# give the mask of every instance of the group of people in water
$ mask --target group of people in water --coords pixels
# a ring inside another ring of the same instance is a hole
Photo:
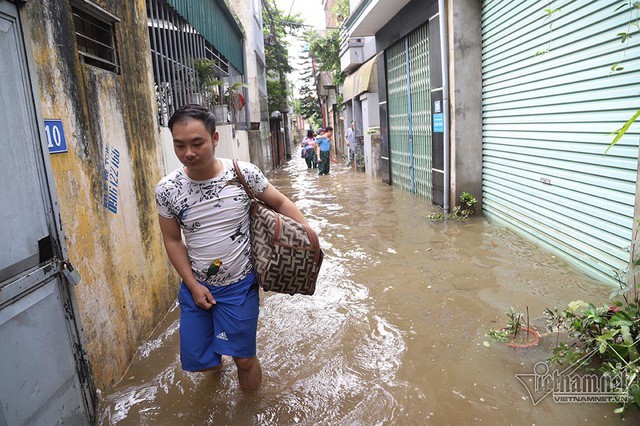
[[[333,134],[333,128],[329,126],[328,127],[319,129],[317,135],[314,130],[311,129],[307,131],[307,135],[302,142],[302,158],[304,158],[309,169],[318,169],[318,175],[329,175],[331,158],[330,160],[331,141]]]
[[[330,158],[331,145],[333,134],[333,128],[329,126],[327,127],[318,129],[317,135],[313,129],[309,129],[306,136],[302,141],[301,157],[305,159],[308,169],[319,169],[319,175],[325,175],[329,174],[331,161],[336,161]],[[354,130],[354,123],[352,120],[346,132],[345,140],[348,151],[348,160],[347,167],[355,167],[355,151],[356,144]]]

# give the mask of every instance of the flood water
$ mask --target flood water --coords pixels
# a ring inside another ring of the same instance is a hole
[[[175,305],[141,348],[121,382],[110,393],[102,395],[100,424],[241,425],[339,424],[344,425],[404,424],[411,425],[513,424],[517,425],[640,424],[638,412],[632,412],[624,419],[613,413],[614,405],[603,403],[560,404],[550,394],[535,405],[515,374],[533,374],[535,364],[548,358],[555,337],[545,336],[537,348],[513,350],[495,342],[486,348],[486,331],[504,324],[509,306],[523,313],[528,306],[532,323],[542,330],[544,307],[562,306],[578,298],[605,304],[611,290],[529,241],[498,224],[478,217],[468,222],[431,222],[427,216],[433,209],[431,203],[335,164],[331,176],[320,176],[308,170],[299,158],[269,176],[272,183],[297,203],[319,235],[326,255],[316,294],[310,297],[262,293],[257,350],[263,369],[263,385],[256,394],[246,396],[239,390],[234,362],[227,358],[221,369],[212,373],[185,373],[179,367],[178,309]]]

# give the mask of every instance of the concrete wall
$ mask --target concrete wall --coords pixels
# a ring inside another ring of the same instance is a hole
[[[43,117],[62,119],[69,149],[68,153],[52,155],[51,160],[62,219],[62,226],[71,261],[84,277],[76,289],[80,314],[96,385],[100,388],[108,387],[121,377],[140,342],[147,337],[176,297],[178,279],[165,255],[158,224],[154,196],[155,185],[162,176],[162,152],[159,148],[151,68],[147,30],[145,1],[93,0],[101,7],[119,18],[116,28],[121,72],[117,74],[81,64],[78,57],[70,6],[68,1],[30,0],[23,9],[25,37],[34,53],[35,77],[41,90],[40,99]],[[103,206],[105,188],[117,191],[115,214]],[[105,161],[108,161],[110,179],[105,180]]]
[[[234,136],[232,131],[232,127],[230,125],[226,126],[219,126],[217,130],[219,134],[219,141],[216,150],[216,157],[236,159],[249,162],[250,160],[250,154],[248,142],[248,135],[247,131],[236,131]]]
[[[376,44],[375,37],[364,37],[363,56],[363,63],[367,61],[371,58],[376,55]]]
[[[447,14],[449,49],[450,116],[451,162],[451,193],[450,202],[451,206],[459,205],[459,195],[465,191],[472,193],[479,201],[475,211],[481,211],[482,185],[482,65],[481,2],[474,0],[448,0],[447,5]]]
[[[165,175],[183,166],[180,162],[175,154],[173,146],[173,141],[171,132],[168,127],[160,127],[160,146],[162,150],[163,158],[163,174]]]
[[[359,96],[362,103],[362,123],[364,138],[364,149],[365,171],[369,176],[376,177],[379,173],[379,159],[380,157],[379,146],[376,153],[373,148],[372,143],[372,133],[368,130],[373,127],[379,127],[380,123],[379,108],[379,97],[377,93],[365,93]]]

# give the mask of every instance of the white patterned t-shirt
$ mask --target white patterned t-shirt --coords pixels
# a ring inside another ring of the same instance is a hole
[[[223,172],[221,176],[203,181],[196,181],[188,177],[182,168],[176,170],[165,177],[158,183],[155,194],[159,214],[167,218],[176,218],[183,232],[188,255],[195,278],[212,286],[229,285],[239,281],[251,272],[253,267],[251,257],[249,211],[249,199],[236,174],[232,160],[226,159],[219,159],[223,165]],[[256,195],[262,193],[268,185],[268,180],[256,165],[245,162],[238,162],[247,183]]]

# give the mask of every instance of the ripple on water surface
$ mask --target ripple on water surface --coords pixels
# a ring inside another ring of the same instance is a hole
[[[313,227],[318,230],[326,255],[316,294],[312,297],[262,294],[257,350],[264,370],[263,387],[249,397],[239,392],[234,364],[226,357],[222,368],[210,373],[186,373],[179,369],[178,310],[174,308],[140,350],[122,381],[103,398],[100,424],[232,424],[236,425],[327,424],[529,424],[622,424],[609,404],[556,404],[549,400],[534,407],[515,375],[531,372],[534,364],[550,356],[548,342],[527,351],[513,351],[495,344],[488,348],[483,345],[486,331],[503,323],[507,307],[529,308],[533,320],[537,320],[545,307],[559,306],[577,298],[606,301],[610,289],[591,279],[552,254],[498,224],[477,218],[467,222],[431,222],[427,217],[433,207],[427,201],[336,165],[329,176],[318,176],[297,159],[269,176],[272,183],[299,205]],[[630,414],[626,424],[640,424],[637,413]]]

